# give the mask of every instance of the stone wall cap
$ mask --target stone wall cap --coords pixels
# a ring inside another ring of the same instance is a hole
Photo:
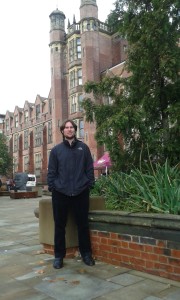
[[[145,227],[170,229],[176,230],[180,230],[180,216],[178,215],[166,214],[144,213],[134,213],[119,211],[90,211],[89,214],[89,222],[110,223],[128,225],[141,226]]]
[[[143,218],[145,217],[148,218],[167,219],[171,219],[178,220],[180,221],[180,215],[169,214],[149,213],[135,213],[124,211],[118,211],[110,210],[98,211],[99,210],[95,211],[95,214],[100,215],[108,215],[125,217],[127,216]]]

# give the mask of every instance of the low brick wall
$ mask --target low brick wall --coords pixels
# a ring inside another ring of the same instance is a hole
[[[93,254],[97,259],[114,265],[121,266],[145,272],[178,281],[180,281],[180,216],[152,214],[132,214],[121,212],[100,212],[96,211],[89,213]]]
[[[17,192],[11,191],[9,192],[10,198],[15,199],[19,199],[30,198],[34,198],[38,197],[38,192],[36,191],[21,191]]]

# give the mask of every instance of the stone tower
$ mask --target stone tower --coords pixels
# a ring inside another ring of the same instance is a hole
[[[95,0],[81,0],[80,11],[80,20],[81,36],[82,58],[82,85],[89,80],[92,81],[96,81],[96,82],[100,81],[100,48],[99,41],[98,16],[98,8]],[[96,129],[95,128],[95,124],[91,123],[84,122],[85,141],[89,146],[92,154],[95,160],[98,156],[97,151],[97,144],[94,137]],[[86,96],[84,93],[84,97]]]
[[[99,41],[98,18],[98,8],[96,2],[96,0],[81,0],[80,13],[81,40],[82,54],[82,56],[83,84],[88,80],[92,80],[99,81],[100,70],[99,67]]]
[[[93,17],[97,19],[98,19],[98,8],[96,2],[96,0],[81,0],[80,11],[80,17],[81,21],[82,19],[90,17],[90,18]]]
[[[50,14],[50,45],[49,43],[50,48],[51,74],[51,88],[50,97],[52,100],[52,117],[53,139],[53,143],[54,145],[58,143],[62,140],[62,136],[59,130],[60,125],[68,116],[68,104],[67,89],[66,66],[66,58],[65,60],[66,55],[65,34],[65,16],[63,12],[57,9]]]

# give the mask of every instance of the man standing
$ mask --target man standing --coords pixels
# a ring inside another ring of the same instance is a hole
[[[92,256],[88,219],[89,203],[89,190],[93,185],[95,180],[94,177],[93,160],[89,149],[87,145],[76,138],[77,125],[71,120],[67,120],[61,125],[60,130],[63,136],[63,142],[55,146],[51,151],[49,159],[48,172],[48,187],[51,192],[52,190],[52,201],[54,222],[55,226],[54,245],[54,251],[55,257],[53,265],[54,268],[58,269],[63,267],[63,259],[66,255],[65,232],[69,207],[72,207],[76,222],[78,231],[79,249],[84,263],[92,267],[95,263]]]

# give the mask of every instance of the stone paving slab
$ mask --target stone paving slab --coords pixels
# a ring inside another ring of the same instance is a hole
[[[139,276],[143,276],[145,278],[153,280],[155,282],[159,282],[167,284],[168,288],[171,286],[175,286],[179,288],[180,288],[180,282],[176,281],[175,281],[168,279],[158,276],[146,273],[145,273],[138,271],[134,270],[130,270],[130,274],[136,275]]]
[[[119,291],[114,291],[111,293],[105,295],[105,296],[97,298],[96,300],[103,300],[101,299],[110,300],[135,300],[143,300],[147,298],[148,296],[153,295],[151,296],[156,295],[156,293],[163,290],[164,289],[166,289],[166,285],[161,283],[158,283],[154,284],[154,282],[150,280],[146,279],[144,280],[139,282],[131,285],[126,286]]]
[[[71,259],[66,259],[64,262],[64,267],[66,268],[70,267],[72,271],[74,268],[77,272],[78,268],[78,263],[79,265],[79,272],[87,273],[90,275],[94,276],[95,273],[96,275],[96,277],[106,280],[107,279],[111,276],[114,276],[128,272],[130,272],[130,269],[125,268],[112,265],[104,264],[103,262],[97,261],[96,262],[95,266],[92,268],[90,268],[83,264],[81,260]]]
[[[12,300],[16,299],[21,300],[49,300],[52,298],[47,297],[47,295],[40,293],[34,290],[28,288],[26,289],[18,288],[20,289],[15,288],[13,292],[10,291],[5,293],[0,296],[2,299],[8,300]]]
[[[169,287],[169,288],[165,290],[164,290],[157,295],[161,298],[159,299],[174,300],[179,300],[180,298],[180,289],[176,287],[170,286]]]
[[[53,298],[59,300],[59,299],[64,300],[77,300],[75,299],[82,300],[90,300],[110,292],[114,290],[119,290],[122,286],[109,282],[103,280],[86,274],[78,274],[66,271],[59,273],[61,274],[53,279],[48,277],[46,281],[34,287],[37,290],[43,292]]]
[[[4,300],[15,299],[19,300],[18,299],[20,298],[16,298],[18,294],[22,294],[21,293],[28,290],[29,288],[20,282],[18,282],[14,280],[14,281],[6,283],[5,282],[2,286],[1,284],[0,299]]]
[[[123,274],[112,277],[107,280],[118,284],[119,284],[123,286],[126,286],[134,284],[140,281],[142,281],[145,279],[142,277],[136,276],[131,274],[125,273],[127,274]]]

